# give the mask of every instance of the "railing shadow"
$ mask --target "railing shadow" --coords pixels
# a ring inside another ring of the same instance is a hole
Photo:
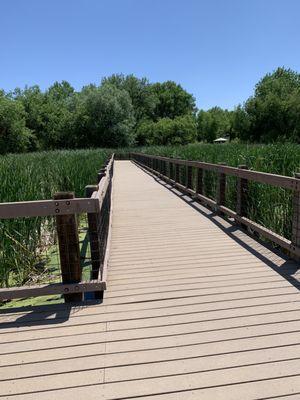
[[[1,310],[0,311],[0,332],[1,334],[1,329],[12,328],[40,326],[45,325],[61,324],[69,320],[70,316],[91,305],[99,304],[99,301],[88,301],[90,302],[76,303],[70,303],[36,306],[17,307]]]
[[[198,200],[193,198],[187,194],[182,192],[171,184],[156,176],[140,165],[134,162],[135,165],[154,179],[159,184],[174,194],[194,209],[200,214],[208,219],[213,223],[237,243],[271,268],[299,290],[300,290],[300,273],[297,279],[294,275],[300,268],[299,264],[295,261],[291,259],[281,251],[273,247],[267,243],[252,235],[248,232],[229,220],[221,217],[220,215],[201,204]],[[271,259],[272,255],[281,257],[284,261],[279,265]],[[257,245],[259,245],[259,250],[257,249]]]

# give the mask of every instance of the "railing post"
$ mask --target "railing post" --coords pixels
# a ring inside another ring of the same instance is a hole
[[[91,262],[92,264],[91,279],[97,279],[98,277],[100,265],[100,239],[98,229],[98,213],[87,213],[88,223],[88,229],[90,245],[91,253]],[[95,185],[89,185],[85,187],[85,194],[87,198],[90,198],[93,192],[98,190],[98,187]]]
[[[105,167],[101,169],[100,170],[97,176],[97,182],[98,184],[101,180],[106,174],[106,167]]]
[[[244,178],[237,178],[237,200],[236,211],[238,215],[238,216],[247,217],[247,204],[248,184],[248,180]],[[245,170],[249,168],[245,165],[239,165],[238,168]]]
[[[176,163],[175,166],[175,182],[178,183],[179,183],[180,175],[180,168],[179,164]]]
[[[295,176],[299,183],[297,188],[294,190],[293,201],[293,208],[292,227],[292,245],[294,248],[298,247],[299,249],[300,245],[300,173],[296,173]],[[300,261],[300,257],[298,256],[294,256],[292,257],[298,261]]]
[[[62,281],[64,284],[71,283],[77,283],[81,281],[82,271],[80,261],[80,252],[78,230],[77,222],[75,213],[70,215],[56,215],[56,224],[59,248],[61,272],[62,276]],[[74,193],[70,192],[59,192],[54,195],[54,200],[60,200],[56,203],[58,208],[60,201],[64,201],[67,203],[69,199],[74,199]],[[64,294],[65,302],[82,301],[82,293],[73,293],[71,294]]]
[[[219,172],[218,175],[218,179],[217,196],[217,200],[216,198],[217,204],[218,206],[223,205],[225,205],[226,191],[226,174]],[[224,166],[227,164],[221,163],[219,163],[220,166]]]
[[[169,176],[170,180],[173,180],[174,176],[173,177],[174,173],[174,165],[171,160],[169,163]]]
[[[186,187],[187,189],[191,189],[192,187],[192,166],[187,165],[186,170]]]
[[[197,174],[196,189],[196,193],[201,194],[203,194],[203,169],[201,168],[197,168]]]

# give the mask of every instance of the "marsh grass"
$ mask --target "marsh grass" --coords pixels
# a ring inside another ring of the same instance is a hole
[[[248,144],[233,144],[229,143],[224,145],[206,144],[193,144],[185,146],[172,146],[143,148],[141,152],[169,157],[208,162],[215,163],[224,163],[230,166],[238,167],[240,165],[247,165],[249,169],[265,172],[288,176],[294,176],[295,173],[300,171],[300,145],[296,144],[246,145]],[[291,240],[292,202],[292,191],[253,182],[249,182],[249,194],[247,206],[248,217],[258,223]],[[209,171],[205,171],[204,176],[204,193],[208,198],[216,199],[217,179],[217,174]],[[236,177],[227,177],[226,198],[226,206],[234,210],[236,209]],[[185,171],[181,166],[181,178],[184,183]]]
[[[84,189],[86,185],[95,183],[98,171],[107,157],[112,153],[108,150],[81,150],[77,151],[58,151],[16,155],[0,156],[0,180],[1,184],[0,195],[0,202],[28,201],[53,198],[54,193],[58,191],[74,191],[77,197],[84,197]],[[33,274],[42,273],[45,247],[51,246],[51,240],[54,230],[53,218],[20,218],[12,220],[0,220],[0,286],[7,286],[22,285],[29,281]]]

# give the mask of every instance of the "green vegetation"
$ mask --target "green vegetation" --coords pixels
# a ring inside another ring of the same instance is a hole
[[[177,117],[182,117],[176,124],[181,126],[185,124],[183,117],[187,117],[187,125],[191,125],[191,117],[195,125],[195,101],[192,95],[188,93],[179,85],[170,81],[160,83],[150,84],[146,78],[139,79],[133,76],[114,75],[103,79],[99,86],[92,84],[84,87],[78,92],[67,82],[55,83],[43,93],[38,86],[27,87],[23,90],[17,89],[13,92],[6,94],[0,91],[0,155],[5,153],[59,149],[72,149],[108,147],[122,147],[137,144],[155,142],[152,131],[140,133],[140,126],[146,123],[160,121],[162,125]],[[196,139],[195,135],[184,135],[181,139],[172,143],[187,143]],[[171,134],[181,136],[174,126]]]
[[[19,155],[9,155],[0,157],[0,179],[1,183],[0,202],[24,201],[42,199],[50,199],[56,191],[74,191],[77,197],[84,196],[84,187],[88,184],[96,183],[97,172],[111,152],[107,150],[83,150],[81,151],[62,151],[34,153]],[[0,284],[5,286],[20,285],[30,280],[35,281],[37,275],[42,275],[46,261],[51,264],[51,254],[47,251],[52,244],[53,218],[20,218],[18,219],[0,221]]]
[[[268,74],[259,81],[255,87],[254,95],[247,100],[244,105],[238,105],[234,111],[223,110],[219,107],[215,107],[207,111],[200,111],[197,116],[198,124],[198,140],[204,140],[210,142],[220,135],[226,135],[231,139],[237,138],[242,141],[267,143],[274,142],[300,142],[300,74],[289,69],[279,68],[271,74]]]
[[[223,144],[225,145],[207,144],[195,144],[184,146],[172,146],[143,148],[142,151],[146,153],[178,158],[203,161],[215,163],[225,163],[230,166],[247,165],[250,169],[284,175],[291,176],[300,171],[300,145],[290,144],[256,145],[232,144]],[[251,182],[249,188],[249,201],[247,205],[248,213],[249,218],[271,229],[277,233],[291,239],[291,222],[292,204],[291,197],[292,193],[288,190]],[[236,179],[230,176],[227,180],[228,183],[226,196],[227,200],[226,205],[235,210],[236,202]],[[205,193],[208,197],[215,198],[216,192],[216,174],[208,172],[204,180],[205,188]]]
[[[272,73],[265,76],[257,83],[253,96],[231,111],[216,106],[206,111],[196,109],[194,96],[174,82],[151,83],[145,78],[138,78],[132,75],[125,76],[121,74],[103,78],[100,85],[90,84],[77,92],[66,80],[60,83],[56,82],[43,93],[38,86],[27,87],[23,90],[18,88],[8,94],[0,90],[0,154],[58,149],[101,148],[151,145],[184,144],[199,142],[211,142],[219,136],[225,136],[232,140],[255,143],[286,142],[300,142],[300,74],[286,68],[279,68]]]

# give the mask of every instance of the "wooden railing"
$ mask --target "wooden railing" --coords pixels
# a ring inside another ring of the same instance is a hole
[[[216,211],[234,219],[239,224],[250,229],[289,252],[293,258],[299,260],[300,254],[300,174],[296,174],[295,177],[291,177],[278,175],[256,171],[248,170],[246,166],[241,165],[238,168],[217,164],[156,156],[139,153],[131,153],[131,159],[166,181],[172,184],[182,191],[191,195],[202,203],[210,207]],[[246,205],[248,193],[248,181],[252,181],[292,190],[293,194],[292,241],[253,221],[247,217],[247,209]],[[215,172],[218,176],[217,191],[215,200],[203,195],[203,180],[205,171],[210,171]],[[226,176],[232,176],[237,178],[237,192],[236,209],[233,210],[225,206],[226,180]],[[180,166],[184,166],[186,170],[186,182],[184,186],[180,181]],[[196,187],[192,189],[192,183],[193,169],[196,169]]]
[[[57,192],[52,200],[31,201],[0,204],[0,219],[11,219],[25,217],[36,217],[55,216],[61,272],[61,283],[55,283],[5,288],[0,288],[0,301],[18,298],[58,294],[64,294],[65,301],[81,301],[83,292],[95,292],[95,297],[99,299],[99,293],[106,289],[107,266],[111,231],[112,197],[112,184],[114,164],[114,154],[98,173],[98,184],[94,186],[86,186],[86,198],[74,198],[74,193]],[[91,260],[92,268],[90,281],[81,281],[82,271],[80,261],[80,246],[79,241],[77,215],[87,213],[89,238],[91,251]]]

